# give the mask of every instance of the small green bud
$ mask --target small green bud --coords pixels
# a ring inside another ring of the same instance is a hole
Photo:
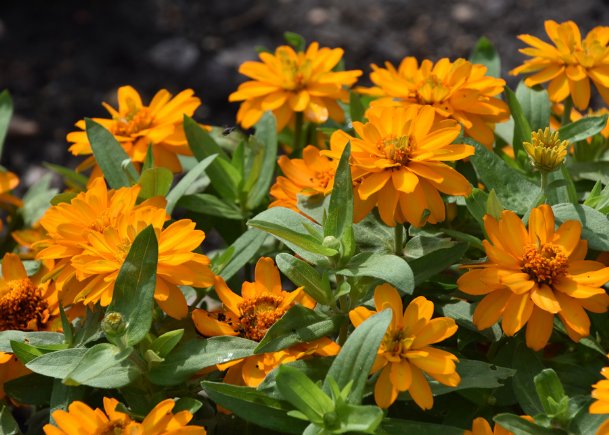
[[[323,240],[322,245],[327,248],[334,249],[338,251],[340,251],[341,244],[339,240],[336,237],[332,236],[326,236]]]
[[[116,312],[108,312],[105,316],[101,323],[101,328],[104,333],[108,336],[116,336],[121,335],[125,331],[126,327],[126,323],[123,317],[120,313]]]
[[[339,423],[339,419],[337,413],[334,411],[330,411],[326,413],[325,413],[323,417],[323,421],[325,429],[333,429],[338,427]]]

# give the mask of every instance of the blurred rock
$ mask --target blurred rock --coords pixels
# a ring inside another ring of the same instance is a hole
[[[149,59],[157,66],[164,69],[173,70],[179,72],[184,72],[190,69],[196,63],[199,58],[200,54],[199,50],[194,43],[184,38],[178,37],[164,40],[154,46],[149,52]]]

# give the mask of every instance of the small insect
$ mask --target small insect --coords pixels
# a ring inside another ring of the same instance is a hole
[[[235,126],[231,127],[225,127],[222,133],[223,136],[226,136],[233,132],[237,127]]]

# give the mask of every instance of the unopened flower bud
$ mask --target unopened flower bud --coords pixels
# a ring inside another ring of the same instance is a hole
[[[334,249],[339,252],[341,244],[340,242],[336,237],[332,236],[326,236],[323,240],[322,245],[327,248]]]
[[[108,312],[105,316],[101,323],[101,328],[104,333],[108,336],[116,336],[121,334],[125,331],[126,327],[126,323],[123,317],[120,313],[116,312]]]
[[[532,163],[535,168],[544,172],[551,172],[557,169],[565,159],[569,142],[565,140],[561,141],[557,132],[552,133],[547,126],[544,131],[540,130],[531,133],[531,142],[523,142],[523,146],[529,155]]]

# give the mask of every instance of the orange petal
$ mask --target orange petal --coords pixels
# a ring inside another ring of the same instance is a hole
[[[430,386],[421,369],[413,366],[411,369],[412,373],[412,381],[409,392],[416,404],[423,410],[431,409],[433,405],[433,397]]]
[[[393,385],[390,378],[391,366],[392,365],[388,365],[382,370],[380,375],[375,384],[374,391],[374,396],[376,404],[380,407],[386,409],[397,399],[398,391]]]
[[[412,372],[410,363],[406,360],[401,360],[401,361],[390,364],[390,380],[393,386],[399,391],[404,391],[408,390],[411,384],[412,380]]]
[[[279,272],[272,259],[268,257],[261,257],[256,264],[255,273],[255,281],[265,287],[269,292],[277,294],[281,293],[281,281]]]
[[[507,302],[503,315],[502,322],[502,329],[508,336],[512,336],[524,326],[530,317],[534,305],[528,293],[520,295],[514,293]]]
[[[19,257],[15,254],[11,253],[4,254],[2,261],[2,273],[4,281],[19,280],[27,278],[27,273]]]
[[[534,289],[530,293],[532,301],[534,302],[537,307],[543,310],[554,314],[560,312],[560,305],[557,300],[552,289],[546,284],[542,284],[540,285],[536,285]]]
[[[492,292],[485,296],[478,304],[474,312],[473,321],[479,330],[482,330],[488,328],[497,322],[505,309],[508,300],[513,293],[507,289],[500,289]]]
[[[553,328],[553,322],[554,316],[553,314],[534,305],[533,311],[526,326],[526,343],[528,347],[536,351],[543,349],[547,343],[551,335]]]

